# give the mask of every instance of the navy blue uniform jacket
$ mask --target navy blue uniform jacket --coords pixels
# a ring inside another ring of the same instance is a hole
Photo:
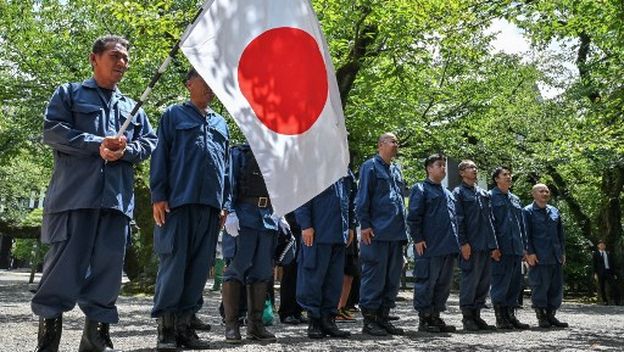
[[[496,187],[489,191],[491,199],[494,217],[494,227],[496,236],[500,251],[504,255],[512,255],[523,256],[526,246],[526,238],[523,213],[521,204],[519,198],[510,192],[506,194],[502,192]]]
[[[492,250],[498,248],[494,231],[493,218],[490,195],[487,192],[476,185],[472,186],[463,183],[454,189],[453,194],[456,201],[456,212],[458,227],[458,236],[460,246],[470,244],[472,251],[483,251]]]
[[[565,238],[560,213],[557,208],[548,205],[544,208],[539,208],[534,202],[524,208],[525,219],[527,238],[527,250],[528,254],[536,254],[539,262],[538,265],[543,265],[562,264],[562,256],[565,255]]]
[[[377,155],[362,164],[360,171],[360,177],[358,190],[356,198],[356,214],[362,229],[372,228],[375,236],[372,240],[387,241],[403,241],[407,240],[405,223],[403,194],[404,182],[399,167],[395,164],[386,164],[381,156]]]
[[[426,247],[423,257],[429,257],[440,256],[459,253],[459,248],[457,230],[457,222],[455,214],[455,201],[453,195],[445,188],[441,184],[436,184],[427,179],[424,182],[415,184],[411,191],[407,221],[412,239],[416,243],[425,241]]]
[[[355,192],[353,192],[355,185],[354,175],[350,171],[348,175],[342,178],[299,208],[295,212],[297,222],[302,229],[314,228],[314,241],[318,243],[329,244],[347,242],[349,229],[355,230],[356,225],[354,207]]]
[[[156,146],[157,139],[144,111],[140,108],[124,134],[127,139],[127,147],[122,159],[112,162],[106,162],[99,156],[99,147],[105,136],[114,136],[125,121],[130,117],[130,113],[136,103],[115,88],[108,102],[101,88],[97,87],[94,78],[78,83],[64,84],[55,91],[46,109],[44,121],[43,142],[53,148],[54,157],[54,170],[45,200],[44,210],[46,214],[78,209],[95,209],[104,208],[117,210],[131,218],[134,210],[134,165],[148,158]]]
[[[158,145],[152,156],[150,174],[150,182],[152,202],[167,201],[170,208],[174,208],[187,204],[200,204],[222,209],[224,205],[225,174],[229,150],[229,138],[227,125],[223,117],[211,111],[204,117],[190,101],[185,103],[168,107],[161,118],[158,130]]]

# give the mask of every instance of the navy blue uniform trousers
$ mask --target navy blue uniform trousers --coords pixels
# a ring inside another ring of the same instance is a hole
[[[236,237],[236,251],[230,265],[224,270],[223,279],[224,282],[235,280],[240,282],[245,285],[260,282],[268,282],[271,280],[273,271],[273,260],[276,244],[276,236],[277,234],[275,230],[264,230],[260,231],[245,227],[241,227],[239,231],[239,236]]]
[[[491,276],[491,263],[490,252],[489,251],[473,251],[470,257],[467,261],[463,259],[460,254],[459,261],[459,266],[461,270],[460,293],[460,308],[479,309],[483,308],[490,288]]]
[[[403,265],[403,253],[402,248],[404,241],[385,241],[373,240],[371,244],[367,245],[362,242],[360,244],[360,258],[362,267],[360,289],[360,307],[367,309],[374,310],[382,308],[394,308],[397,294],[400,287],[400,281]]]
[[[490,293],[492,304],[507,307],[514,308],[518,306],[518,298],[521,292],[523,279],[521,271],[521,263],[522,257],[515,255],[503,255],[498,263],[492,259],[492,272],[491,289]]]
[[[337,312],[337,307],[341,293],[344,274],[345,253],[346,249],[344,243],[330,244],[319,244],[315,242],[309,247],[302,244],[298,264],[297,287],[297,301],[308,313],[312,318],[319,318],[326,315],[335,316]]]
[[[106,209],[82,209],[44,215],[42,227],[42,242],[51,245],[44,259],[43,273],[38,289],[31,302],[32,309],[35,314],[44,318],[52,318],[73,309],[76,303],[90,320],[106,323],[118,323],[118,311],[115,305],[121,285],[121,280],[126,241],[129,229],[129,218],[119,211]]]
[[[154,250],[159,255],[160,263],[156,283],[153,308],[151,313],[152,317],[158,317],[167,312],[184,313],[190,311],[197,313],[203,304],[202,293],[208,277],[209,271],[214,262],[215,250],[218,237],[220,210],[206,205],[186,205],[172,209],[167,216],[165,224],[161,227],[156,226],[154,233]]]
[[[533,308],[558,309],[561,305],[563,297],[563,283],[562,268],[560,264],[544,265],[537,265],[530,268],[528,275],[529,279],[529,283],[532,289],[531,294]]]
[[[424,257],[415,257],[414,280],[414,308],[420,312],[441,312],[446,310],[446,303],[449,296],[455,262],[456,254],[449,254],[444,256]]]

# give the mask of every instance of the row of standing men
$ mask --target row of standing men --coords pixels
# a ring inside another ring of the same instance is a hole
[[[128,41],[118,36],[107,36],[96,39],[90,57],[94,77],[79,83],[64,84],[56,90],[47,106],[44,123],[44,142],[53,148],[55,165],[44,207],[42,241],[50,245],[38,290],[32,300],[32,311],[40,317],[37,351],[57,351],[62,331],[62,314],[78,304],[86,316],[79,351],[114,351],[108,325],[119,322],[115,303],[119,292],[125,246],[134,207],[133,165],[152,156],[150,182],[155,227],[154,250],[160,257],[152,315],[158,322],[158,351],[210,347],[195,331],[200,322],[195,314],[203,305],[202,292],[213,262],[218,231],[224,226],[237,239],[236,254],[224,273],[223,296],[227,342],[241,342],[237,309],[242,290],[246,289],[248,305],[247,338],[273,342],[276,337],[263,326],[261,316],[271,270],[277,230],[288,225],[283,218],[275,218],[261,173],[248,146],[230,148],[226,121],[208,107],[215,95],[195,71],[190,70],[184,82],[191,96],[188,102],[170,106],[161,117],[157,137],[141,109],[122,138],[104,137],[114,135],[136,104],[116,88],[128,67]],[[342,282],[345,242],[352,238],[357,219],[361,227],[361,251],[362,271],[359,303],[364,319],[363,333],[372,335],[403,334],[388,319],[389,310],[394,307],[403,263],[402,249],[410,233],[416,250],[414,305],[420,316],[419,330],[433,332],[454,330],[440,318],[449,293],[452,268],[461,249],[460,265],[462,269],[461,304],[465,329],[491,329],[479,316],[492,277],[491,295],[499,328],[526,328],[513,314],[520,285],[520,261],[524,255],[533,267],[533,302],[541,326],[564,325],[553,317],[561,302],[561,265],[566,261],[559,212],[539,198],[523,211],[517,197],[510,193],[511,175],[508,169],[498,168],[493,177],[498,186],[488,194],[463,174],[465,183],[452,194],[440,185],[445,173],[445,158],[439,154],[426,159],[427,180],[413,187],[407,212],[403,202],[404,183],[399,167],[392,162],[398,147],[397,137],[388,133],[379,137],[378,155],[362,164],[357,195],[353,175],[343,178],[294,212],[302,229],[297,300],[309,313],[308,335],[316,339],[327,335],[345,337],[350,334],[337,328],[334,319]],[[475,163],[465,162],[459,173],[476,175]],[[544,185],[536,185],[534,195],[547,193]]]

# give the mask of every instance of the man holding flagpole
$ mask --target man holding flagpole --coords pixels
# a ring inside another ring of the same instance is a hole
[[[136,105],[134,101],[121,93],[117,86],[128,69],[129,59],[129,42],[120,36],[107,35],[95,40],[89,58],[94,77],[79,83],[64,84],[56,90],[47,106],[44,119],[43,142],[52,148],[54,155],[54,170],[45,200],[41,237],[42,242],[51,245],[45,257],[43,273],[38,289],[31,302],[32,311],[40,317],[37,352],[54,352],[58,350],[62,329],[62,314],[73,309],[77,302],[86,317],[79,351],[114,351],[108,328],[119,320],[116,303],[120,288],[125,246],[134,209],[134,165],[148,159],[156,144],[156,137],[143,110],[133,117],[130,113]],[[129,119],[132,123],[122,136],[116,137],[122,124]]]

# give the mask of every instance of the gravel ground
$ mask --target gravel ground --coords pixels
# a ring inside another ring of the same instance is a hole
[[[291,326],[278,323],[270,328],[278,337],[278,343],[264,345],[248,342],[238,346],[226,345],[223,341],[223,329],[216,311],[220,295],[209,291],[205,292],[205,305],[198,315],[213,326],[213,330],[207,333],[200,333],[201,337],[213,341],[213,347],[234,352],[239,351],[468,351],[575,351],[579,350],[624,351],[624,307],[591,305],[566,301],[557,317],[571,324],[569,329],[543,330],[536,327],[537,323],[533,311],[527,308],[518,311],[519,319],[532,325],[531,330],[518,332],[493,332],[473,333],[433,334],[417,332],[418,317],[411,307],[411,291],[400,291],[397,307],[393,312],[402,318],[396,324],[408,331],[405,337],[372,338],[361,334],[361,317],[354,323],[340,323],[341,327],[350,330],[354,336],[343,340],[334,339],[312,340],[306,337],[306,326]],[[0,274],[0,351],[20,352],[33,351],[36,345],[37,321],[30,309],[29,301],[32,295],[28,290],[28,273],[2,270]],[[156,324],[149,316],[152,300],[150,296],[119,297],[118,306],[121,318],[120,324],[112,327],[111,332],[115,347],[125,351],[140,352],[152,351],[156,341]],[[83,314],[77,308],[64,315],[64,328],[60,351],[76,351],[83,325]],[[454,293],[449,300],[449,309],[443,316],[447,322],[461,328],[461,317],[458,306],[458,297]],[[494,321],[493,309],[483,310],[483,317],[490,322]]]

